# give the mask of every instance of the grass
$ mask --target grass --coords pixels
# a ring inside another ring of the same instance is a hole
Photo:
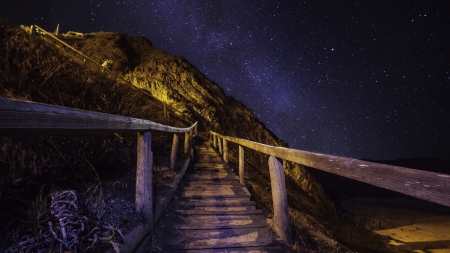
[[[101,181],[115,178],[135,169],[136,157],[136,134],[110,134],[95,136],[39,136],[1,137],[0,167],[0,249],[10,248],[12,243],[23,242],[22,249],[35,250],[42,246],[49,251],[64,248],[68,250],[72,247],[82,250],[91,247],[94,241],[115,245],[113,238],[120,238],[118,230],[114,228],[105,229],[98,225],[105,208]],[[19,28],[0,19],[0,96],[80,109],[147,119],[164,124],[170,123],[163,115],[163,104],[152,97],[147,93],[104,73],[95,66],[85,64],[82,59],[38,36],[31,36]],[[79,217],[86,217],[86,229],[80,235],[78,246],[70,246],[58,240],[64,233],[62,228],[56,221],[51,211],[52,195],[65,189],[74,189],[78,195]],[[153,133],[152,149],[156,160],[160,157],[168,157],[170,153],[171,136],[161,133]],[[181,119],[171,116],[170,125],[186,127],[189,123]],[[50,221],[54,226],[48,226]]]

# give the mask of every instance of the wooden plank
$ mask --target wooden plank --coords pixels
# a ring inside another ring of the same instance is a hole
[[[186,180],[203,180],[214,181],[237,180],[237,176],[233,175],[208,175],[194,174],[190,174],[190,173],[185,175]]]
[[[247,192],[242,190],[224,190],[220,192],[208,190],[204,190],[206,191],[185,191],[181,193],[181,196],[184,197],[197,198],[226,197],[232,198],[239,197],[248,197],[252,196]]]
[[[268,246],[258,247],[243,247],[227,248],[201,249],[177,249],[179,250],[174,249],[173,248],[172,253],[285,253],[286,251],[284,250],[282,245],[266,245]]]
[[[241,229],[223,229],[201,230],[177,230],[171,231],[171,236],[179,237],[183,236],[189,238],[190,240],[194,239],[215,238],[222,238],[235,236],[248,235],[257,232],[259,236],[275,236],[274,232],[273,232],[268,225],[267,227],[258,229],[259,230],[245,228]]]
[[[167,243],[171,248],[176,249],[196,249],[219,248],[224,246],[232,248],[233,247],[250,247],[274,245],[279,245],[280,241],[274,236],[259,236],[257,232],[244,235],[231,236],[226,238],[213,238],[191,239],[184,237],[175,238],[171,238]]]
[[[204,212],[205,214],[209,213],[218,214],[229,212],[230,212],[231,215],[232,212],[245,211],[256,210],[256,208],[253,204],[249,206],[198,206],[188,207],[184,206],[183,209],[178,209],[182,212],[181,213],[184,211],[189,211],[193,210],[197,212]]]
[[[252,206],[256,204],[254,203],[256,202],[245,199],[239,198],[241,199],[230,199],[218,200],[212,199],[200,200],[194,201],[197,199],[193,199],[189,201],[178,201],[177,203],[179,206],[188,207],[213,206],[217,207],[234,206]]]
[[[263,220],[236,220],[238,219],[230,220],[221,220],[217,221],[211,220],[203,221],[199,219],[189,223],[186,222],[182,223],[177,223],[167,224],[167,227],[173,229],[188,229],[192,230],[192,229],[196,230],[201,229],[213,229],[236,228],[263,228],[268,226],[267,221]]]
[[[179,209],[175,211],[178,213],[188,215],[255,215],[262,214],[262,210],[240,210],[232,211],[228,210],[220,211],[222,208],[217,206],[216,210],[208,211],[203,209],[201,210],[194,209],[190,210],[183,210]],[[232,207],[226,207],[227,208],[231,209]],[[244,209],[245,208],[240,208],[240,209]],[[236,207],[233,207],[237,209]]]
[[[173,220],[173,224],[189,223],[193,223],[200,222],[206,223],[211,221],[216,222],[226,220],[250,220],[263,222],[266,226],[269,226],[269,222],[267,220],[262,214],[258,214],[254,215],[255,214],[247,215],[208,215],[204,214],[206,215],[197,215],[193,216],[185,215],[179,215]]]
[[[241,184],[235,180],[228,180],[220,181],[222,180],[217,180],[215,181],[186,181],[182,184],[185,186],[189,186],[204,185],[226,185],[241,186]]]
[[[369,184],[386,189],[394,191],[450,207],[450,175],[401,167],[381,164],[354,159],[329,155],[298,150],[280,147],[276,147],[238,138],[222,135],[212,132],[215,135],[226,140],[266,154],[321,170]]]
[[[188,131],[193,128],[196,123],[192,126],[188,128],[177,128],[157,123],[147,120],[96,112],[75,109],[24,101],[16,100],[0,97],[0,134],[2,136],[16,135],[45,134],[49,134],[53,135],[60,134],[101,134],[123,132],[143,132],[153,130],[175,133],[182,133]]]
[[[184,186],[183,189],[185,191],[212,191],[216,192],[229,191],[234,191],[239,192],[243,191],[249,195],[250,195],[250,193],[245,187],[233,185],[194,185],[192,186]]]

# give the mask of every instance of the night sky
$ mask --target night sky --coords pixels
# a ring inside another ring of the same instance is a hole
[[[226,0],[222,1],[200,0],[185,1],[171,0],[39,0],[1,0],[0,5],[0,17],[16,24],[36,24],[52,32],[60,23],[60,32],[75,31],[82,32],[115,31],[135,36],[144,35],[157,47],[177,56],[183,56],[224,89],[226,93],[245,103],[268,128],[293,148],[354,158],[389,159],[424,157],[450,158],[450,1],[415,1],[334,1]]]

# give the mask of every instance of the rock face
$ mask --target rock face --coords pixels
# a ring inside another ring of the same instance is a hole
[[[175,113],[199,122],[199,131],[208,131],[212,130],[222,134],[251,140],[270,145],[288,147],[286,143],[280,140],[262,124],[246,106],[231,96],[227,96],[217,84],[209,80],[196,68],[185,59],[181,57],[175,57],[161,50],[154,48],[150,42],[143,37],[131,37],[116,33],[106,33],[102,32],[76,36],[66,35],[59,37],[101,64],[108,59],[112,61],[110,70],[129,81],[135,86],[145,90],[174,109]],[[319,184],[303,166],[284,161],[285,169],[289,192],[290,206],[299,209],[317,217],[332,219],[336,217],[334,206]],[[246,156],[246,168],[250,186],[263,202],[271,202],[266,196],[271,196],[268,182],[269,176],[267,162],[267,156],[250,152]],[[237,158],[237,148],[230,147],[231,157]]]

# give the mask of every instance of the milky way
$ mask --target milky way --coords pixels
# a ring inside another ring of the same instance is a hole
[[[73,31],[85,32],[102,31],[116,31],[135,36],[144,35],[157,47],[177,56],[183,56],[224,89],[226,93],[244,102],[271,131],[295,148],[311,151],[355,158],[388,159],[415,157],[435,157],[448,159],[450,155],[450,28],[449,3],[442,1],[386,1],[306,1],[179,1],[175,0],[155,1],[142,0],[124,1],[105,0],[91,1],[32,1],[20,0],[0,2],[0,17],[17,24],[36,24],[52,31],[58,22],[62,32]]]

